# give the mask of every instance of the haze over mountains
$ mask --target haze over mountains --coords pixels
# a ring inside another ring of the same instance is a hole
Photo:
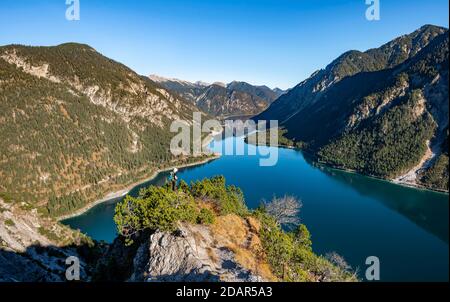
[[[354,170],[368,174],[414,184],[418,184],[437,189],[448,190],[448,45],[448,29],[427,25],[410,34],[400,37],[376,49],[372,49],[365,52],[349,51],[339,57],[324,69],[318,71],[274,102],[269,109],[254,118],[257,119],[276,119],[287,131],[286,136],[302,147],[316,154],[319,160],[337,167]]]
[[[266,86],[256,86],[243,82],[234,81],[228,84],[220,83],[209,84],[202,82],[193,83],[181,80],[165,78],[151,74],[150,79],[156,82],[174,93],[178,93],[183,98],[189,101],[203,111],[211,115],[219,117],[248,116],[255,115],[267,109],[270,104],[280,96],[286,92],[277,88],[273,90]]]

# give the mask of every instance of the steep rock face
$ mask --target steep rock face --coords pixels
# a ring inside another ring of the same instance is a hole
[[[410,34],[400,37],[378,48],[362,52],[353,50],[345,53],[339,57],[324,69],[317,71],[309,78],[302,82],[282,96],[265,111],[254,119],[270,119],[279,120],[280,123],[286,122],[294,116],[300,113],[303,109],[319,100],[324,92],[343,79],[347,77],[355,75],[362,72],[372,72],[390,68],[395,66],[414,56],[427,45],[432,40],[437,36],[445,32],[445,28],[427,25]]]
[[[230,89],[229,88],[213,84],[197,99],[196,104],[202,111],[207,112],[214,116],[223,117],[245,115],[254,115],[264,110],[268,106],[269,102],[264,99],[250,93],[242,91]]]
[[[27,47],[15,45],[0,48],[0,58],[15,66],[21,71],[36,77],[49,80],[54,83],[61,83],[71,87],[71,93],[86,95],[92,103],[103,107],[118,114],[127,122],[136,117],[141,117],[160,127],[164,127],[164,118],[171,120],[176,120],[192,111],[193,107],[181,101],[164,89],[152,83],[146,77],[141,77],[126,67],[103,56],[88,46],[71,43],[53,47]]]
[[[340,113],[341,120],[353,121],[342,128],[334,126],[335,130],[321,148],[320,154],[324,160],[381,177],[394,178],[405,183],[423,185],[437,189],[448,190],[448,186],[439,188],[422,181],[418,176],[434,165],[435,160],[443,153],[442,142],[447,137],[448,119],[448,102],[443,100],[448,100],[448,34],[446,33],[437,37],[433,40],[415,56],[394,68],[383,72],[383,79],[379,80],[376,87],[371,89],[366,93],[341,102]],[[357,105],[349,115],[341,108],[350,108]],[[361,74],[362,81],[367,81],[367,76]],[[292,126],[297,118],[287,123]],[[364,106],[370,111],[361,110]],[[342,156],[346,152],[346,159]],[[354,103],[349,105],[351,99]]]
[[[184,225],[174,234],[158,232],[150,236],[149,242],[144,243],[138,250],[134,262],[134,272],[129,281],[164,282],[210,282],[214,281],[237,282],[254,282],[263,281],[261,277],[254,275],[248,270],[244,268],[236,261],[234,253],[224,246],[216,245],[208,227],[197,225],[198,226]]]
[[[150,75],[149,78],[156,83],[160,84],[160,85],[174,93],[176,93],[183,97],[186,100],[194,104],[196,103],[198,96],[202,94],[206,87],[210,86],[210,84],[201,82],[191,83],[191,82],[175,79],[170,79],[162,77],[155,75]]]

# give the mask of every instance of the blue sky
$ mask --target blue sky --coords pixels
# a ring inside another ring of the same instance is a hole
[[[364,50],[379,46],[397,36],[411,32],[425,24],[433,24],[448,27],[448,0],[381,0],[381,21],[370,22],[365,19],[366,0],[134,0],[81,0],[81,21],[68,22],[65,18],[66,0],[0,0],[0,44],[55,45],[66,42],[77,42],[89,44],[105,55],[123,63],[143,75],[155,74],[194,81],[201,80],[207,82],[241,80],[256,84],[265,84],[271,87],[289,88],[299,83],[316,70],[324,67],[343,52],[352,49]]]

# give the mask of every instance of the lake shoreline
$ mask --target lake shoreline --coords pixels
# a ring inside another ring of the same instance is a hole
[[[386,182],[390,184],[397,185],[403,187],[411,188],[413,189],[426,191],[448,195],[449,195],[449,191],[442,190],[429,188],[419,184],[415,184],[404,182],[396,181],[395,179],[391,179],[379,177],[367,174],[362,174],[355,170],[341,168],[330,165],[323,163],[317,162],[317,164],[334,170],[358,175],[378,180]]]
[[[410,183],[405,181],[401,181],[394,179],[384,178],[368,174],[361,173],[355,170],[337,167],[323,162],[317,161],[317,157],[311,153],[296,147],[287,145],[278,144],[277,146],[270,146],[273,147],[298,151],[310,158],[314,162],[319,165],[340,171],[356,174],[363,176],[380,180],[385,181],[392,184],[398,185],[404,187],[413,188],[419,190],[424,190],[449,195],[450,192],[445,190],[430,188],[420,184],[414,183]],[[266,144],[256,144],[256,146],[269,146]],[[246,143],[250,143],[247,140]]]
[[[160,173],[169,171],[176,167],[180,169],[202,165],[210,162],[216,160],[222,156],[219,154],[215,154],[210,157],[197,162],[194,162],[181,165],[176,165],[166,168],[156,170],[151,176],[139,181],[137,181],[123,189],[118,191],[110,192],[104,197],[89,204],[80,209],[79,209],[72,213],[55,218],[59,222],[80,216],[84,214],[93,208],[99,205],[108,201],[126,196],[133,188],[142,184],[150,181],[156,178]]]
[[[126,188],[118,191],[108,193],[104,198],[95,201],[78,210],[73,213],[61,216],[57,218],[57,221],[62,221],[82,215],[98,205],[109,201],[113,199],[124,197],[134,188],[139,185],[155,179],[160,173],[169,171],[176,167],[181,169],[184,168],[202,165],[215,160],[222,156],[219,154],[215,154],[211,157],[198,162],[195,162],[178,166],[174,166],[156,170],[150,177],[146,178],[141,181],[137,181],[130,185]],[[298,151],[312,159],[316,164],[343,172],[357,174],[363,176],[388,182],[392,184],[419,190],[424,190],[448,195],[450,191],[429,188],[422,185],[398,181],[394,179],[389,179],[361,173],[355,170],[347,169],[338,167],[317,161],[312,154],[293,146],[283,145],[278,145],[273,147]],[[261,146],[258,143],[257,146]]]
[[[361,173],[356,170],[349,169],[337,167],[334,166],[326,163],[316,161],[317,163],[318,164],[329,168],[348,173],[351,173],[371,178],[387,182],[391,184],[398,185],[404,187],[413,188],[413,189],[429,191],[431,192],[445,194],[449,195],[449,191],[448,191],[437,189],[427,187],[420,184],[416,184],[403,181],[399,181],[395,179],[385,178],[372,175],[368,174]]]
[[[364,267],[367,255],[374,254],[385,262],[386,269],[383,279],[387,282],[426,281],[448,281],[448,195],[425,190],[407,188],[393,184],[388,181],[331,168],[326,165],[314,163],[306,155],[289,148],[279,148],[279,164],[269,168],[261,168],[258,164],[258,156],[263,158],[266,153],[256,154],[256,158],[251,154],[223,156],[210,164],[185,169],[180,176],[188,183],[222,174],[229,184],[240,188],[244,195],[243,201],[249,209],[256,209],[262,200],[270,200],[275,196],[294,196],[301,200],[303,206],[299,216],[316,239],[314,248],[316,253],[324,255],[337,250],[351,267]],[[117,230],[113,218],[115,214],[115,200],[111,200],[95,208],[84,215],[62,222],[71,228],[76,229],[98,241],[113,242],[117,236]],[[225,150],[227,143],[236,145],[242,142],[240,137],[227,137],[225,142],[214,145],[214,151]],[[166,172],[159,175],[154,181],[135,188],[132,192],[135,197],[139,188],[155,183],[162,184],[167,176]],[[411,275],[409,268],[410,263],[417,263],[416,274]]]

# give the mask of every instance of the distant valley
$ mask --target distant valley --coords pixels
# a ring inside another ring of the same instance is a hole
[[[228,84],[220,83],[216,83],[210,84],[202,82],[193,83],[181,80],[164,78],[152,74],[149,78],[172,92],[178,94],[183,98],[196,106],[205,113],[221,118],[240,116],[252,116],[260,113],[269,107],[272,102],[286,92],[278,88],[272,89],[266,86],[256,86],[243,82],[234,81]]]

